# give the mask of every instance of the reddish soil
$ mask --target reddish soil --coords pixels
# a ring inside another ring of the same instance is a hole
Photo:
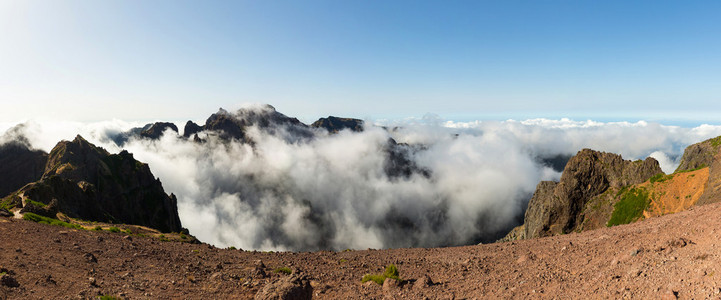
[[[238,298],[253,298],[265,285],[290,275],[272,272],[279,267],[287,267],[310,277],[314,298],[331,299],[408,298],[412,299],[551,298],[601,299],[616,298],[719,298],[721,294],[721,204],[692,207],[686,211],[654,218],[632,224],[540,239],[453,248],[369,250],[338,252],[325,251],[310,253],[268,253],[215,248],[209,245],[159,241],[150,237],[128,237],[121,233],[75,230],[0,217],[0,273],[5,272],[20,285],[14,288],[0,282],[0,298],[23,299],[93,298],[102,294],[131,299],[158,298]],[[381,273],[387,264],[396,264],[405,283],[384,288],[374,283],[361,283],[361,277],[368,273]],[[428,275],[433,283],[428,285],[415,280]],[[258,260],[266,267],[259,267]]]
[[[637,186],[646,187],[650,192],[651,203],[648,208],[643,214],[645,218],[655,217],[671,213],[675,213],[683,211],[696,204],[704,192],[709,176],[709,167],[694,171],[672,174],[673,177],[661,182],[650,183],[650,180]]]

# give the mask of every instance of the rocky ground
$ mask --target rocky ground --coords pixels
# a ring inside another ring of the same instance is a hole
[[[719,298],[721,294],[721,204],[711,204],[633,224],[546,238],[465,247],[400,249],[302,253],[270,253],[215,248],[210,245],[160,241],[156,239],[102,231],[78,230],[4,217],[0,218],[0,299],[33,299],[94,298],[98,296],[112,296],[125,299],[164,298],[266,298],[282,292],[309,293],[315,298],[356,299],[402,298],[419,299],[532,298],[686,298]],[[362,275],[381,273],[388,264],[396,264],[403,282],[388,279],[384,286],[371,282],[361,283]],[[288,268],[294,273],[288,276],[279,268]]]

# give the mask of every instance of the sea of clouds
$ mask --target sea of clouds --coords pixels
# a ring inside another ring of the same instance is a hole
[[[422,118],[383,123],[384,129],[369,120],[363,133],[344,131],[333,135],[317,129],[315,139],[295,140],[285,128],[274,128],[274,135],[263,129],[252,127],[246,132],[256,144],[222,141],[211,135],[202,135],[206,143],[196,143],[168,131],[160,140],[131,139],[124,147],[139,160],[148,163],[154,175],[160,178],[166,191],[177,195],[181,223],[202,241],[221,247],[233,246],[244,249],[305,251],[306,250],[449,246],[493,241],[521,222],[525,207],[539,180],[559,180],[560,173],[545,162],[549,159],[571,156],[584,147],[621,154],[626,159],[656,158],[665,172],[673,172],[686,146],[721,134],[721,126],[703,125],[692,128],[669,126],[648,122],[608,122],[538,119],[524,120],[457,122],[427,116]],[[22,131],[34,147],[48,151],[61,139],[71,140],[77,134],[115,154],[122,149],[110,139],[114,135],[145,124],[115,120],[90,124],[71,122],[25,122]],[[428,178],[417,172],[408,177],[390,177],[383,171],[388,154],[384,151],[390,137],[400,143],[423,146],[408,152],[409,158],[431,173]],[[0,133],[18,124],[0,123]],[[181,131],[184,123],[177,123]]]

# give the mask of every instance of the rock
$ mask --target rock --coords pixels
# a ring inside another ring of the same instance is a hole
[[[140,133],[140,137],[147,138],[153,140],[159,139],[165,131],[169,129],[173,131],[177,134],[178,133],[178,129],[176,125],[172,123],[166,122],[158,122],[146,125]]]
[[[0,208],[0,217],[12,217],[14,214],[11,212],[3,208]]]
[[[207,119],[203,129],[217,133],[221,139],[231,140],[232,139],[247,143],[254,143],[245,133],[248,127],[255,126],[269,134],[275,135],[276,131],[279,126],[286,130],[289,134],[283,136],[297,140],[313,137],[313,133],[308,126],[299,121],[297,118],[291,118],[281,113],[277,112],[273,106],[269,105],[264,105],[255,107],[243,108],[231,113],[221,108],[217,113],[213,114]]]
[[[302,275],[293,274],[292,276],[288,276],[266,285],[256,294],[255,298],[256,300],[275,299],[287,299],[302,300],[311,299],[313,294],[313,289],[307,277]]]
[[[676,172],[687,171],[708,167],[709,169],[709,176],[703,193],[695,204],[700,205],[714,203],[721,201],[721,136],[688,146],[685,150]]]
[[[0,285],[13,288],[15,287],[19,287],[20,286],[16,279],[10,275],[9,274],[5,274],[1,276],[0,277]]]
[[[331,116],[327,118],[321,118],[313,123],[312,122],[311,127],[317,128],[321,128],[326,129],[329,133],[334,134],[340,131],[345,130],[349,130],[355,132],[363,132],[364,121],[359,119],[347,118],[342,118]]]
[[[583,149],[570,159],[566,165],[559,182],[544,181],[539,183],[533,196],[529,202],[524,219],[525,234],[513,233],[516,238],[521,237],[527,239],[568,233],[580,228],[584,220],[583,209],[587,202],[594,197],[603,193],[610,188],[619,188],[632,184],[642,183],[654,175],[662,172],[658,162],[650,157],[643,161],[633,161],[623,160],[620,155],[596,151],[588,149]]]
[[[0,138],[0,199],[21,188],[26,184],[39,180],[43,174],[48,155],[44,152],[40,150],[33,150],[28,139],[23,135],[25,124],[21,124],[9,129]]]
[[[97,258],[91,253],[86,253],[85,255],[84,253],[84,258],[89,262],[93,263],[97,263]]]
[[[395,290],[400,288],[400,281],[395,279],[390,278],[386,278],[382,286],[383,291],[390,291]]]
[[[96,284],[97,283],[95,278],[93,277],[89,277],[88,279],[89,283],[91,286],[95,286]]]
[[[423,289],[431,286],[434,284],[431,279],[428,275],[423,275],[423,276],[417,279],[413,285],[413,289]]]
[[[202,127],[195,123],[189,120],[185,125],[183,135],[186,138],[190,138],[188,137],[193,136],[197,137],[197,133],[203,130],[203,127]]]
[[[177,211],[177,200],[173,194],[168,195],[164,192],[161,182],[153,176],[147,164],[142,163],[134,159],[132,154],[122,150],[119,154],[110,154],[105,150],[90,143],[79,135],[72,141],[61,141],[54,147],[49,156],[44,173],[39,181],[28,184],[18,192],[35,201],[48,204],[45,210],[51,215],[60,211],[69,217],[92,221],[107,222],[111,221],[146,226],[165,232],[178,232],[182,230]],[[58,201],[53,203],[53,198]]]

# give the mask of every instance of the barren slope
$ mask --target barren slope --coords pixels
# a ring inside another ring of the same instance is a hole
[[[127,298],[251,298],[266,284],[289,275],[272,272],[279,267],[288,267],[309,276],[314,287],[313,296],[319,299],[342,298],[368,299],[381,297],[447,299],[499,297],[506,298],[655,298],[661,296],[688,298],[718,298],[721,286],[721,231],[720,204],[692,207],[688,210],[627,225],[559,236],[505,243],[450,248],[373,250],[305,253],[268,253],[221,249],[203,245],[159,241],[140,237],[125,238],[123,234],[76,230],[0,217],[0,269],[18,281],[19,287],[2,286],[2,292],[12,299],[93,297],[99,295],[112,295]],[[405,285],[385,290],[374,283],[361,284],[363,274],[382,272],[382,267],[392,263],[398,266],[401,278],[409,280]],[[414,287],[414,280],[428,275],[434,284]],[[257,260],[262,260],[265,267],[258,268]]]

